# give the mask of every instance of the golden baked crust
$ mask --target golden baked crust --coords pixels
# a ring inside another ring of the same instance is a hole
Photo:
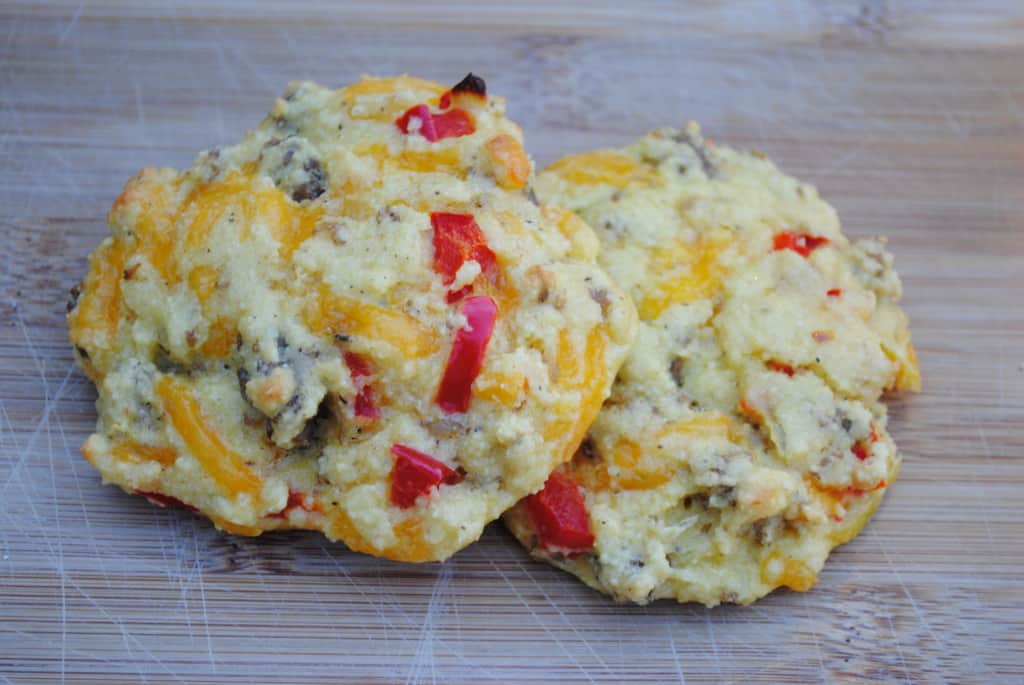
[[[634,306],[594,262],[597,244],[591,230],[571,213],[539,207],[528,187],[533,171],[518,128],[504,117],[504,101],[487,95],[482,81],[471,76],[453,89],[415,78],[367,79],[337,92],[309,83],[292,84],[265,121],[235,146],[203,152],[189,170],[146,169],[128,183],[110,212],[111,235],[97,250],[67,321],[80,364],[99,389],[97,430],[83,445],[83,453],[108,481],[162,504],[181,503],[202,512],[223,529],[246,536],[277,528],[314,528],[358,551],[408,561],[442,560],[476,539],[484,525],[521,497],[539,488],[554,467],[569,458],[604,398],[635,334]]]
[[[852,538],[866,522],[897,474],[900,461],[879,399],[884,390],[917,390],[920,378],[905,316],[898,306],[900,284],[882,240],[847,241],[834,211],[811,187],[779,172],[762,154],[712,146],[692,123],[686,130],[656,130],[623,150],[605,150],[564,158],[537,176],[540,199],[577,212],[594,228],[602,244],[600,262],[635,301],[642,321],[637,341],[605,405],[573,460],[558,472],[578,483],[591,532],[582,534],[580,518],[531,497],[506,514],[506,523],[528,549],[620,600],[642,603],[666,597],[680,601],[748,603],[783,585],[801,591],[811,587],[831,548]],[[550,532],[560,514],[572,530],[562,536]]]

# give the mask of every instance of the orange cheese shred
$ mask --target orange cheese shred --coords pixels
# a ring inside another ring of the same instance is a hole
[[[119,460],[137,463],[156,462],[164,466],[172,466],[178,457],[177,452],[174,448],[149,445],[130,440],[126,440],[117,444],[112,451],[113,456]]]
[[[560,444],[560,464],[571,458],[600,409],[605,397],[605,385],[601,372],[605,355],[606,339],[602,325],[591,330],[588,335],[582,367],[576,363],[576,357],[567,336],[560,335],[558,355],[559,375],[557,383],[565,389],[578,388],[580,395],[578,411],[575,421],[557,420],[548,424],[543,433],[545,439]]]
[[[719,288],[726,269],[718,258],[734,242],[728,229],[717,229],[705,234],[694,246],[684,243],[649,251],[648,273],[667,275],[654,284],[638,302],[638,311],[642,320],[652,320],[658,317],[672,304],[690,302],[713,295]]]
[[[121,284],[127,253],[123,244],[111,239],[101,245],[90,257],[89,271],[84,282],[82,295],[76,308],[69,317],[70,336],[73,343],[88,349],[92,346],[108,348],[117,332],[122,307]]]
[[[572,184],[589,185],[607,184],[621,189],[633,181],[650,182],[657,176],[654,171],[624,154],[606,149],[564,157],[551,165],[548,170],[557,174],[567,182]]]
[[[163,374],[155,383],[155,391],[173,427],[192,454],[211,478],[226,492],[232,494],[240,493],[257,495],[262,487],[261,480],[246,463],[242,456],[227,446],[215,430],[204,418],[200,405],[188,384]]]
[[[528,378],[520,372],[499,372],[491,371],[486,368],[473,386],[473,396],[511,408],[517,406],[524,394],[528,388]]]
[[[222,358],[230,355],[238,340],[238,333],[234,326],[223,319],[218,319],[210,326],[208,334],[199,350],[204,356],[215,358]]]
[[[332,334],[354,334],[368,339],[386,342],[413,358],[425,357],[440,349],[440,337],[437,331],[429,328],[414,317],[400,310],[388,309],[332,292],[324,284],[319,291],[319,296],[305,312],[306,323],[313,331],[322,331]]]
[[[521,144],[513,137],[507,134],[499,134],[488,141],[485,146],[485,151],[493,169],[495,179],[500,187],[511,190],[518,190],[526,186],[531,170],[530,162]]]
[[[397,542],[383,549],[377,547],[366,540],[358,530],[344,509],[336,508],[332,515],[331,525],[329,531],[330,537],[341,540],[353,551],[405,562],[421,562],[431,560],[432,556],[423,538],[421,520],[414,517],[403,520],[394,526],[393,531],[397,538]]]
[[[762,581],[770,585],[787,587],[798,592],[805,592],[813,586],[817,579],[815,572],[803,561],[783,556],[781,552],[774,552],[761,561],[760,567]]]
[[[214,226],[228,213],[234,213],[233,221],[240,222],[239,238],[247,239],[250,227],[257,223],[264,224],[278,243],[281,256],[289,258],[294,250],[312,235],[324,211],[322,205],[305,206],[294,203],[277,187],[256,189],[252,169],[229,173],[224,179],[197,185],[182,204],[182,214],[195,209],[184,235],[185,248],[191,252],[208,241]]]

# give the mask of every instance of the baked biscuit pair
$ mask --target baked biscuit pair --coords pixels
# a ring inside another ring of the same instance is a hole
[[[472,74],[451,89],[413,78],[369,79],[336,92],[309,83],[293,84],[266,120],[235,146],[204,152],[188,171],[146,169],[129,182],[110,213],[111,236],[97,249],[67,317],[79,363],[98,387],[98,426],[82,450],[106,480],[163,505],[187,505],[229,532],[246,535],[287,528],[316,529],[360,552],[406,561],[442,560],[478,538],[486,524],[501,515],[527,547],[617,598],[747,602],[779,585],[807,588],[831,547],[856,533],[895,474],[899,462],[877,397],[888,387],[913,387],[917,375],[891,260],[877,241],[848,245],[831,210],[810,189],[780,174],[766,161],[702,144],[696,132],[655,132],[627,150],[567,158],[535,180],[519,128],[504,118],[504,105]]]

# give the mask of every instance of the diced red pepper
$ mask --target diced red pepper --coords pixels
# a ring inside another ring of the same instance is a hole
[[[794,367],[788,364],[774,360],[770,360],[766,362],[766,366],[773,371],[783,373],[790,377],[792,377],[795,373]]]
[[[395,124],[403,134],[409,134],[409,125],[412,118],[417,118],[420,122],[418,133],[432,143],[442,139],[460,137],[474,133],[475,127],[472,117],[467,111],[457,108],[438,113],[432,113],[426,104],[421,104],[412,107],[396,120]]]
[[[487,244],[485,236],[472,215],[440,212],[430,214],[433,233],[434,259],[434,269],[442,278],[443,284],[447,286],[454,282],[457,273],[464,263],[471,260],[477,261],[483,273],[493,273],[497,266],[497,258]],[[448,303],[457,301],[472,292],[471,284],[447,294]]]
[[[871,442],[874,443],[879,442],[880,437],[876,426],[873,421],[870,425],[871,429],[870,438]]]
[[[867,460],[870,456],[870,451],[867,445],[862,441],[858,441],[853,444],[851,450],[857,458],[862,461]]]
[[[380,412],[375,402],[372,385],[365,379],[373,374],[369,360],[364,356],[354,352],[346,351],[344,357],[346,364],[349,369],[351,377],[357,388],[357,392],[354,404],[354,414],[358,417],[370,419],[380,418]]]
[[[442,484],[456,484],[462,479],[460,474],[443,463],[424,453],[404,445],[394,444],[390,450],[396,457],[391,474],[391,490],[390,495],[392,503],[403,509],[414,506],[417,499]]]
[[[791,231],[783,231],[776,234],[773,239],[773,247],[775,251],[786,249],[792,250],[804,257],[808,257],[814,250],[825,245],[829,244],[830,240],[826,237],[816,236],[809,234],[798,234]]]
[[[842,295],[842,289],[838,288],[832,288],[827,291],[827,295],[830,297],[838,297]]]
[[[286,518],[289,511],[300,508],[306,511],[311,512],[319,510],[319,505],[314,499],[311,504],[307,500],[313,499],[309,494],[297,491],[289,490],[289,494],[287,504],[280,511],[266,515],[270,518]]]
[[[193,512],[198,512],[198,509],[174,497],[160,493],[138,490],[134,490],[135,494],[143,496],[153,504],[162,508],[170,507],[183,508]]]
[[[436,402],[445,413],[465,413],[468,409],[471,397],[471,387],[482,368],[487,346],[492,335],[497,316],[498,309],[494,300],[486,296],[479,296],[466,299],[461,310],[468,324],[457,332],[436,397]]]
[[[541,491],[526,498],[525,506],[538,536],[540,547],[547,549],[555,549],[572,553],[586,552],[593,547],[595,539],[590,527],[590,522],[583,494],[575,481],[564,473],[554,472],[548,479]]]

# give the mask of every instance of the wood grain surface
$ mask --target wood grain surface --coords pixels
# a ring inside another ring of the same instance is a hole
[[[0,683],[655,682],[1024,682],[1024,226],[1024,5],[1020,2],[554,2],[249,2],[5,2],[0,3],[0,632]],[[402,565],[359,556],[312,534],[276,534],[253,540],[227,536],[186,512],[160,510],[100,483],[77,449],[94,422],[94,391],[72,362],[63,324],[65,293],[84,273],[85,257],[106,233],[105,213],[126,179],[143,165],[187,166],[197,150],[235,140],[262,117],[290,79],[311,78],[337,87],[365,74],[411,73],[452,83],[471,70],[485,76],[492,91],[505,96],[538,164],[591,147],[624,143],[651,128],[697,118],[715,140],[764,149],[790,172],[816,184],[838,208],[848,235],[888,234],[903,281],[926,384],[922,395],[893,400],[891,428],[906,455],[902,476],[865,534],[834,554],[817,587],[807,594],[779,592],[750,607],[617,606],[568,576],[529,559],[499,526],[446,564]]]

